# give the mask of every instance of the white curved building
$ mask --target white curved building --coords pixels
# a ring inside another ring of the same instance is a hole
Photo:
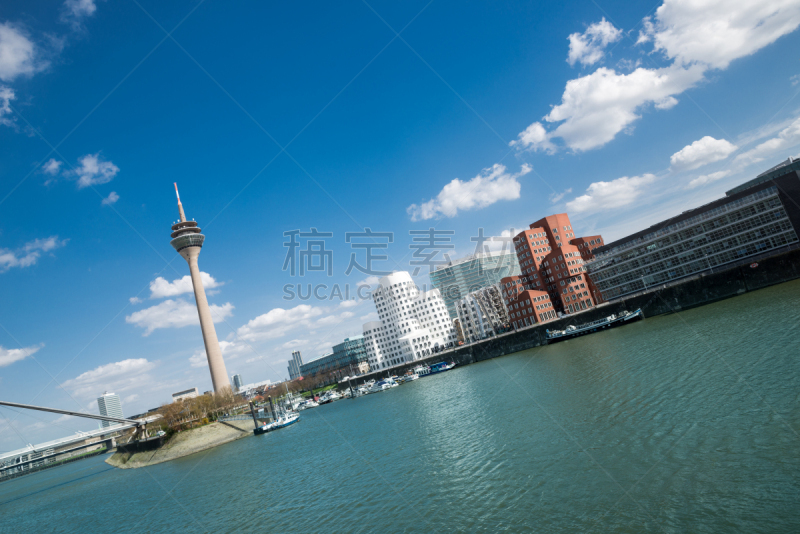
[[[435,347],[445,347],[456,341],[456,333],[438,288],[422,293],[412,279],[407,271],[395,272],[380,279],[378,288],[371,294],[380,320],[363,324],[363,335],[371,370],[380,370],[416,360],[430,355]]]

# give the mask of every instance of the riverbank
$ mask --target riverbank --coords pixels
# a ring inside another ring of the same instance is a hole
[[[183,431],[174,435],[164,446],[154,451],[147,451],[135,453],[117,452],[105,460],[107,464],[124,469],[145,467],[187,456],[249,436],[253,435],[253,420],[241,420],[243,421],[216,422],[201,427]]]
[[[800,249],[793,249],[783,253],[767,257],[751,258],[739,265],[732,266],[678,281],[670,285],[654,287],[647,291],[602,304],[596,307],[552,321],[536,324],[466,345],[443,351],[420,360],[359,376],[351,381],[353,386],[390,374],[402,374],[421,364],[428,365],[442,361],[453,362],[461,366],[519,352],[547,344],[546,330],[563,330],[569,325],[583,324],[625,311],[633,311],[642,308],[645,318],[673,313],[706,305],[800,278]],[[341,383],[338,388],[344,390],[348,384]]]

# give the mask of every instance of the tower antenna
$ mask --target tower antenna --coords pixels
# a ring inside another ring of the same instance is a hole
[[[180,222],[186,222],[186,219],[181,201],[180,200],[177,184],[176,182],[174,183],[176,195],[178,203],[180,218]]]

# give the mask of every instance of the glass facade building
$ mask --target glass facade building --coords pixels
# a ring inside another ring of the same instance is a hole
[[[107,392],[97,399],[99,411],[100,415],[118,418],[124,418],[119,397],[113,393],[107,393]],[[101,421],[100,426],[103,428],[119,425],[120,423],[105,421]]]
[[[301,369],[303,362],[302,357],[300,351],[293,351],[292,355],[292,359],[288,363],[288,369],[290,380],[294,380],[302,376]]]
[[[448,313],[452,319],[457,319],[456,301],[482,288],[499,284],[502,278],[520,274],[520,267],[515,252],[512,250],[508,252],[474,255],[450,263],[437,269],[430,274],[431,285],[438,290],[445,303]]]
[[[605,300],[644,290],[650,287],[707,271],[797,243],[800,224],[800,173],[784,166],[785,173],[775,176],[775,167],[766,172],[774,174],[764,181],[763,175],[728,192],[726,197],[657,224],[645,230],[599,248],[595,250],[595,259],[587,264],[588,273]]]
[[[311,376],[336,370],[343,370],[344,374],[353,374],[366,372],[368,368],[366,363],[368,358],[363,336],[358,336],[345,339],[342,343],[332,347],[334,352],[302,365],[300,370],[302,376]]]

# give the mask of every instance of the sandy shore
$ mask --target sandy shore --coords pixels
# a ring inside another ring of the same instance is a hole
[[[106,459],[106,463],[119,468],[136,468],[149,466],[183,457],[199,452],[245,437],[253,435],[253,421],[242,420],[244,421],[233,421],[226,424],[218,422],[182,432],[173,436],[167,444],[155,451],[140,452],[135,454],[118,452]]]

